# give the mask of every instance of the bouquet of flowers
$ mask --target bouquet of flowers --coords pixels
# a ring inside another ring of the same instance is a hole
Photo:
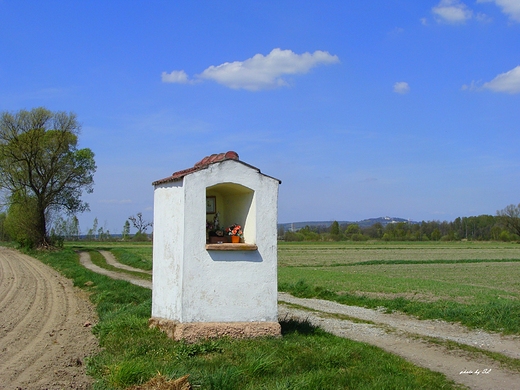
[[[231,236],[236,236],[241,237],[243,236],[243,232],[241,226],[237,224],[234,224],[232,225],[226,229],[226,233]]]

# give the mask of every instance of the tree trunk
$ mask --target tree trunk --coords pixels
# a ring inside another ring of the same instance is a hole
[[[37,215],[36,232],[36,236],[37,242],[34,244],[38,247],[44,247],[48,245],[47,239],[46,228],[45,209],[42,205],[38,205]]]

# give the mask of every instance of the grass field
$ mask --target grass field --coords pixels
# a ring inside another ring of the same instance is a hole
[[[347,243],[302,244],[282,243],[279,247],[279,289],[303,297],[319,297],[345,303],[369,307],[385,307],[390,310],[398,310],[424,318],[436,318],[460,322],[471,327],[479,327],[489,330],[520,334],[520,248],[518,244],[458,242],[452,243],[372,243],[357,244]]]
[[[489,242],[437,242],[433,243],[413,242],[374,242],[360,243],[344,242],[334,243],[330,242],[286,243],[281,242],[278,246],[278,262],[280,267],[293,266],[311,266],[350,265],[358,263],[381,261],[386,264],[391,261],[423,262],[443,260],[453,262],[466,260],[472,262],[476,260],[488,261],[505,260],[513,260],[520,261],[520,244]]]

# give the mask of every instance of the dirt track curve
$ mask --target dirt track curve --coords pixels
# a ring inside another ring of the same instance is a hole
[[[312,324],[338,336],[373,345],[400,356],[418,366],[442,373],[452,380],[475,390],[520,390],[520,372],[509,370],[496,361],[481,354],[471,354],[461,349],[453,349],[431,342],[431,338],[441,341],[452,341],[511,357],[516,359],[520,359],[520,339],[516,337],[505,337],[480,331],[472,331],[458,325],[440,321],[422,321],[406,315],[396,313],[388,314],[369,309],[344,305],[324,300],[296,298],[280,292],[279,301],[300,306],[305,310],[292,307],[282,303],[279,307],[279,316],[282,320],[284,316],[308,320]]]
[[[84,363],[85,357],[93,354],[98,348],[97,340],[90,330],[95,321],[95,312],[84,292],[73,287],[72,282],[39,261],[9,248],[0,247],[0,389],[21,389],[25,390],[42,389],[88,389],[93,380],[86,375]]]

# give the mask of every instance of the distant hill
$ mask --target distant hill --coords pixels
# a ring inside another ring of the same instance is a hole
[[[394,223],[405,222],[415,224],[420,222],[411,221],[403,218],[391,217],[380,217],[376,218],[372,218],[366,219],[359,221],[337,221],[339,225],[352,224],[357,224],[363,228],[369,227],[377,223],[381,223],[381,225],[385,226],[389,224]],[[313,227],[328,227],[335,221],[305,221],[303,222],[281,223],[277,227],[282,227],[287,231],[293,230],[296,231],[306,226]]]
[[[384,226],[394,223],[404,222],[412,224],[416,224],[420,222],[412,221],[407,219],[395,217],[380,217],[378,218],[373,218],[367,219],[357,222],[356,223],[361,227],[367,227],[371,226],[376,223],[380,223]]]

